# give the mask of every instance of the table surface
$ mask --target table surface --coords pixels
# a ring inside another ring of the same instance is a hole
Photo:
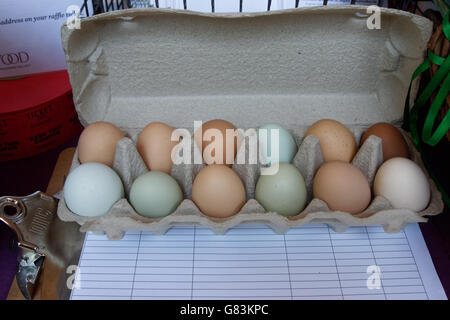
[[[45,191],[60,152],[66,148],[76,146],[79,137],[77,137],[54,149],[33,157],[20,160],[5,162],[0,162],[0,171],[2,175],[2,182],[0,185],[0,195],[23,196],[30,194],[37,190]],[[446,207],[442,213],[429,219],[428,223],[423,223],[419,224],[434,264],[447,296],[450,296],[450,210]],[[15,235],[2,223],[0,224],[0,299],[6,299],[15,273],[16,264],[17,248],[9,248],[10,239]]]

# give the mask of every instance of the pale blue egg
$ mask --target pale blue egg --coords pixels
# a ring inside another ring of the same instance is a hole
[[[294,139],[290,132],[280,125],[276,124],[265,124],[258,129],[258,137],[260,152],[265,164],[271,165],[269,164],[280,162],[291,163],[296,155],[298,149]],[[276,131],[278,131],[278,141],[272,139],[272,135],[276,136]],[[263,138],[265,135],[267,143],[266,143]],[[264,131],[260,129],[266,129]]]
[[[67,206],[73,213],[83,216],[93,217],[106,214],[117,201],[124,197],[124,190],[122,182],[120,178],[116,172],[108,166],[100,163],[91,162],[82,164],[69,173],[64,185],[64,199]]]

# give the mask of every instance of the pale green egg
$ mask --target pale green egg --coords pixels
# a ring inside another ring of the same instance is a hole
[[[258,180],[256,185],[255,196],[256,200],[263,206],[266,211],[271,212],[276,212],[284,216],[293,216],[298,214],[304,209],[307,198],[307,192],[305,182],[303,177],[297,168],[291,164],[287,163],[274,163],[267,172],[275,173],[276,174],[265,175],[261,175]]]
[[[130,192],[129,199],[136,212],[143,216],[153,218],[158,218],[166,216],[172,213],[176,209],[183,199],[183,193],[180,187],[174,178],[167,174],[159,171],[150,171],[138,177],[133,183]]]

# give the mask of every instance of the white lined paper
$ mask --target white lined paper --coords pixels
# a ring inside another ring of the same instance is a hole
[[[293,228],[283,235],[276,234],[267,226],[238,226],[228,231],[226,235],[215,235],[206,227],[174,227],[164,235],[153,235],[149,232],[128,232],[122,240],[109,240],[103,235],[87,234],[80,259],[80,287],[72,290],[71,299],[340,299],[447,299],[434,268],[418,225],[413,223],[397,234],[386,234],[381,227],[351,227],[344,233],[336,233],[323,223]],[[379,289],[368,289],[367,284],[367,266],[376,265],[381,268],[381,285]]]

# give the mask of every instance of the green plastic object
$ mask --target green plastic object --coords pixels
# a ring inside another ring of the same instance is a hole
[[[422,153],[422,145],[425,143],[431,146],[437,145],[450,128],[450,112],[449,110],[439,124],[435,124],[438,113],[444,101],[450,90],[450,57],[441,57],[428,50],[427,56],[421,65],[414,71],[408,91],[405,103],[403,125],[403,129],[410,131],[412,139],[417,149]],[[410,103],[410,95],[411,85],[414,79],[430,68],[431,63],[438,65],[439,69],[416,100],[411,110],[409,109]],[[442,196],[445,203],[450,207],[450,198],[441,185],[436,175],[431,169],[431,167],[424,157],[422,157],[424,164],[428,171],[431,177],[435,182]],[[421,110],[426,107],[426,103],[434,93],[436,94],[435,98],[426,114],[421,134],[419,127],[419,115]],[[446,38],[450,40],[450,11],[447,11],[443,19],[443,31]]]

